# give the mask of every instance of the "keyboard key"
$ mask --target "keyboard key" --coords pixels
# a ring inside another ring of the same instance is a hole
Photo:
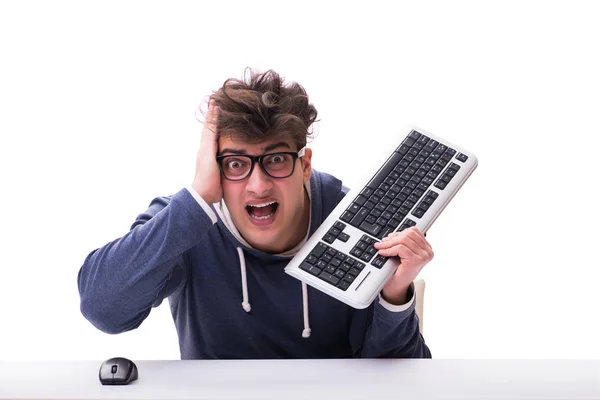
[[[350,237],[348,234],[342,232],[338,237],[338,239],[342,241],[343,242],[347,242]]]
[[[350,283],[344,280],[342,280],[338,283],[337,287],[342,290],[344,291],[348,289],[350,285]]]
[[[358,227],[362,230],[374,236],[375,236],[384,228],[380,225],[376,224],[371,224],[365,221]]]
[[[430,184],[434,181],[432,179],[425,177],[424,177],[422,181],[424,183],[427,185],[432,185]]]
[[[374,211],[376,210],[372,211],[370,215],[365,218],[365,221],[370,224],[374,224],[377,220],[377,216],[381,213],[378,211]]]
[[[403,231],[403,230],[416,225],[416,222],[410,219],[406,219],[402,224],[397,230],[398,232]]]
[[[321,279],[335,286],[339,283],[340,279],[334,276],[329,273],[325,272],[322,272],[317,276]]]
[[[328,233],[321,239],[327,243],[332,244],[334,242],[335,238],[334,236]]]
[[[376,204],[370,200],[366,202],[363,207],[369,210],[372,210],[375,206]]]
[[[339,221],[335,221],[337,222],[334,225],[335,227],[341,231],[343,231],[346,226],[347,225]]]
[[[323,253],[327,250],[328,246],[322,243],[318,243],[315,247],[311,252],[310,254],[317,258],[317,259],[320,258]]]
[[[343,262],[338,268],[342,269],[342,270],[347,272],[348,271],[352,268],[351,267],[347,262]]]
[[[371,196],[375,190],[368,187],[367,187],[363,189],[360,194],[366,197],[367,198]]]
[[[446,150],[447,148],[448,147],[442,144],[440,144],[436,147],[436,151],[440,152],[442,155]]]
[[[439,143],[436,141],[432,139],[427,143],[428,144],[424,147],[429,151],[431,151],[435,150],[435,149]]]
[[[383,217],[378,218],[376,222],[376,224],[382,227],[382,229],[386,226],[389,220],[389,218],[387,219],[382,216]],[[378,235],[374,235],[372,236],[376,236]]]
[[[402,143],[403,144],[409,147],[409,148],[413,146],[416,141],[415,139],[411,137],[408,137],[404,139]]]
[[[425,214],[426,210],[421,208],[416,208],[411,214],[418,218],[420,218]]]
[[[445,182],[440,179],[433,185],[437,188],[442,190],[446,188],[447,183]]]
[[[369,210],[363,207],[360,210],[349,222],[352,226],[359,227],[360,225],[369,213]]]
[[[360,195],[354,200],[354,204],[357,204],[362,207],[367,200],[368,199],[364,196]]]
[[[336,270],[334,274],[333,275],[338,278],[340,279],[344,278],[345,274],[345,271],[341,270]]]
[[[452,158],[452,156],[451,156],[446,153],[445,152],[442,156],[441,158],[440,156],[440,161],[445,162],[443,163],[448,163]]]
[[[352,203],[348,208],[347,210],[353,213],[358,213],[361,208],[361,206],[355,203]]]
[[[345,222],[350,223],[355,214],[348,211],[346,211],[341,215],[340,219]]]
[[[301,269],[308,272],[313,275],[316,276],[317,276],[321,273],[321,269],[317,268],[317,267],[307,263],[308,262],[302,262],[299,267]]]
[[[449,168],[450,169],[452,169],[457,171],[461,168],[460,167],[459,165],[454,163],[450,163]]]
[[[360,258],[362,261],[369,262],[373,257],[373,255],[366,252],[364,252],[361,256]]]
[[[384,184],[389,185],[388,188],[389,191],[389,187],[395,183],[395,180],[398,178],[393,178],[390,172],[390,176],[389,176],[384,180]]]
[[[426,146],[430,140],[427,136],[423,135],[417,141],[417,143],[419,143],[424,146]]]
[[[395,152],[400,154],[403,155],[407,153],[410,148],[410,147],[404,144],[401,144],[395,151]]]
[[[371,264],[376,267],[380,269],[381,269],[388,259],[388,257],[378,256],[372,261],[372,263]]]
[[[468,156],[462,153],[458,153],[456,156],[457,159],[462,162],[466,162],[468,160]]]
[[[422,135],[418,132],[414,130],[412,130],[409,136],[411,138],[415,140],[418,140],[421,136]]]
[[[387,176],[393,169],[403,157],[401,154],[394,152],[388,159],[376,174],[366,186],[373,189],[377,189]]]
[[[397,225],[394,225],[392,226],[389,225],[385,227],[379,235],[376,236],[380,239],[381,239],[387,236],[391,233],[395,231],[394,230]]]
[[[350,252],[351,255],[357,258],[360,258],[362,256],[363,252],[363,251],[355,247]]]
[[[373,245],[376,241],[376,240],[366,235],[362,235],[364,236],[360,239],[370,245]]]

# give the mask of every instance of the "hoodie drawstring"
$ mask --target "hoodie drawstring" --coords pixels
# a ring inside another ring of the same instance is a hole
[[[303,307],[304,328],[302,333],[302,337],[305,338],[309,338],[311,333],[311,330],[309,325],[308,302],[307,284],[304,282],[302,282]]]
[[[241,276],[242,286],[242,295],[243,299],[242,304],[243,309],[247,312],[251,312],[251,307],[249,301],[248,290],[247,286],[246,269],[245,259],[242,248],[238,247],[237,249],[240,261]]]
[[[242,248],[237,247],[238,254],[240,262],[241,277],[242,285],[242,305],[243,309],[247,312],[251,312],[251,307],[249,301],[246,270],[246,266],[244,254]],[[302,282],[303,311],[304,327],[302,334],[302,338],[309,338],[311,334],[311,330],[309,325],[308,302],[308,298],[307,287],[306,283]]]

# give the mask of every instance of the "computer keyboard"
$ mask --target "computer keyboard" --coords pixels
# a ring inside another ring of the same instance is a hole
[[[373,301],[400,263],[399,257],[380,257],[373,244],[390,233],[415,226],[425,233],[477,166],[477,159],[474,155],[445,140],[419,129],[411,129],[383,164],[378,165],[378,172],[366,174],[365,184],[357,190],[351,190],[285,268],[287,273],[328,294],[356,308],[365,308]]]

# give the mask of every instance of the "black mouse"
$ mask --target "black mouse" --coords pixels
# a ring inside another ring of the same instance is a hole
[[[107,360],[101,364],[99,372],[99,378],[102,385],[126,385],[138,378],[138,373],[137,366],[129,359],[120,357],[116,357]]]

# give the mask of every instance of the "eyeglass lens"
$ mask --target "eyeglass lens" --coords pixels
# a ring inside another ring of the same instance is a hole
[[[294,166],[294,158],[292,155],[284,153],[272,153],[274,154],[265,155],[261,161],[263,168],[270,176],[277,178],[283,178],[292,174]],[[222,170],[225,176],[230,179],[242,179],[249,175],[253,162],[250,157],[242,155],[233,155],[222,158],[221,161]]]

